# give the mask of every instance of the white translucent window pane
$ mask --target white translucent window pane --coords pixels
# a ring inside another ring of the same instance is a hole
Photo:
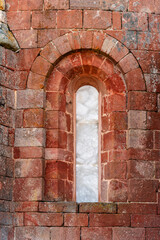
[[[94,87],[86,85],[82,87],[77,91],[76,98],[76,198],[77,202],[98,202],[98,91]]]

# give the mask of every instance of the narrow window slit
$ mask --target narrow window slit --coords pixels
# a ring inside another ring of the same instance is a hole
[[[96,88],[86,85],[80,88],[79,88],[76,94],[76,202],[98,202],[98,141],[99,143],[98,137],[98,133],[99,125],[98,120],[99,116],[98,111],[98,104],[99,94]]]

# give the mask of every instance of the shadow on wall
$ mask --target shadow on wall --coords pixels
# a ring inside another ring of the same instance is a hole
[[[21,49],[20,48],[17,41],[14,36],[9,29],[7,22],[6,12],[5,11],[5,0],[0,0],[0,45],[8,49],[12,49],[10,50],[17,52]]]

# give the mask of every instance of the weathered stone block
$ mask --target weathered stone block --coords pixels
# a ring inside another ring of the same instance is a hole
[[[18,147],[27,147],[34,146],[32,147],[40,146],[44,146],[45,143],[43,142],[45,141],[44,136],[44,129],[40,128],[17,128],[15,131],[15,146]]]

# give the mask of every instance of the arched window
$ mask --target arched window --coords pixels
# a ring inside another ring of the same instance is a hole
[[[99,115],[98,104],[99,94],[96,88],[88,85],[79,88],[76,94],[76,140],[75,138],[76,144],[76,202],[98,202],[98,176],[99,146],[99,140],[98,136],[99,128]]]

